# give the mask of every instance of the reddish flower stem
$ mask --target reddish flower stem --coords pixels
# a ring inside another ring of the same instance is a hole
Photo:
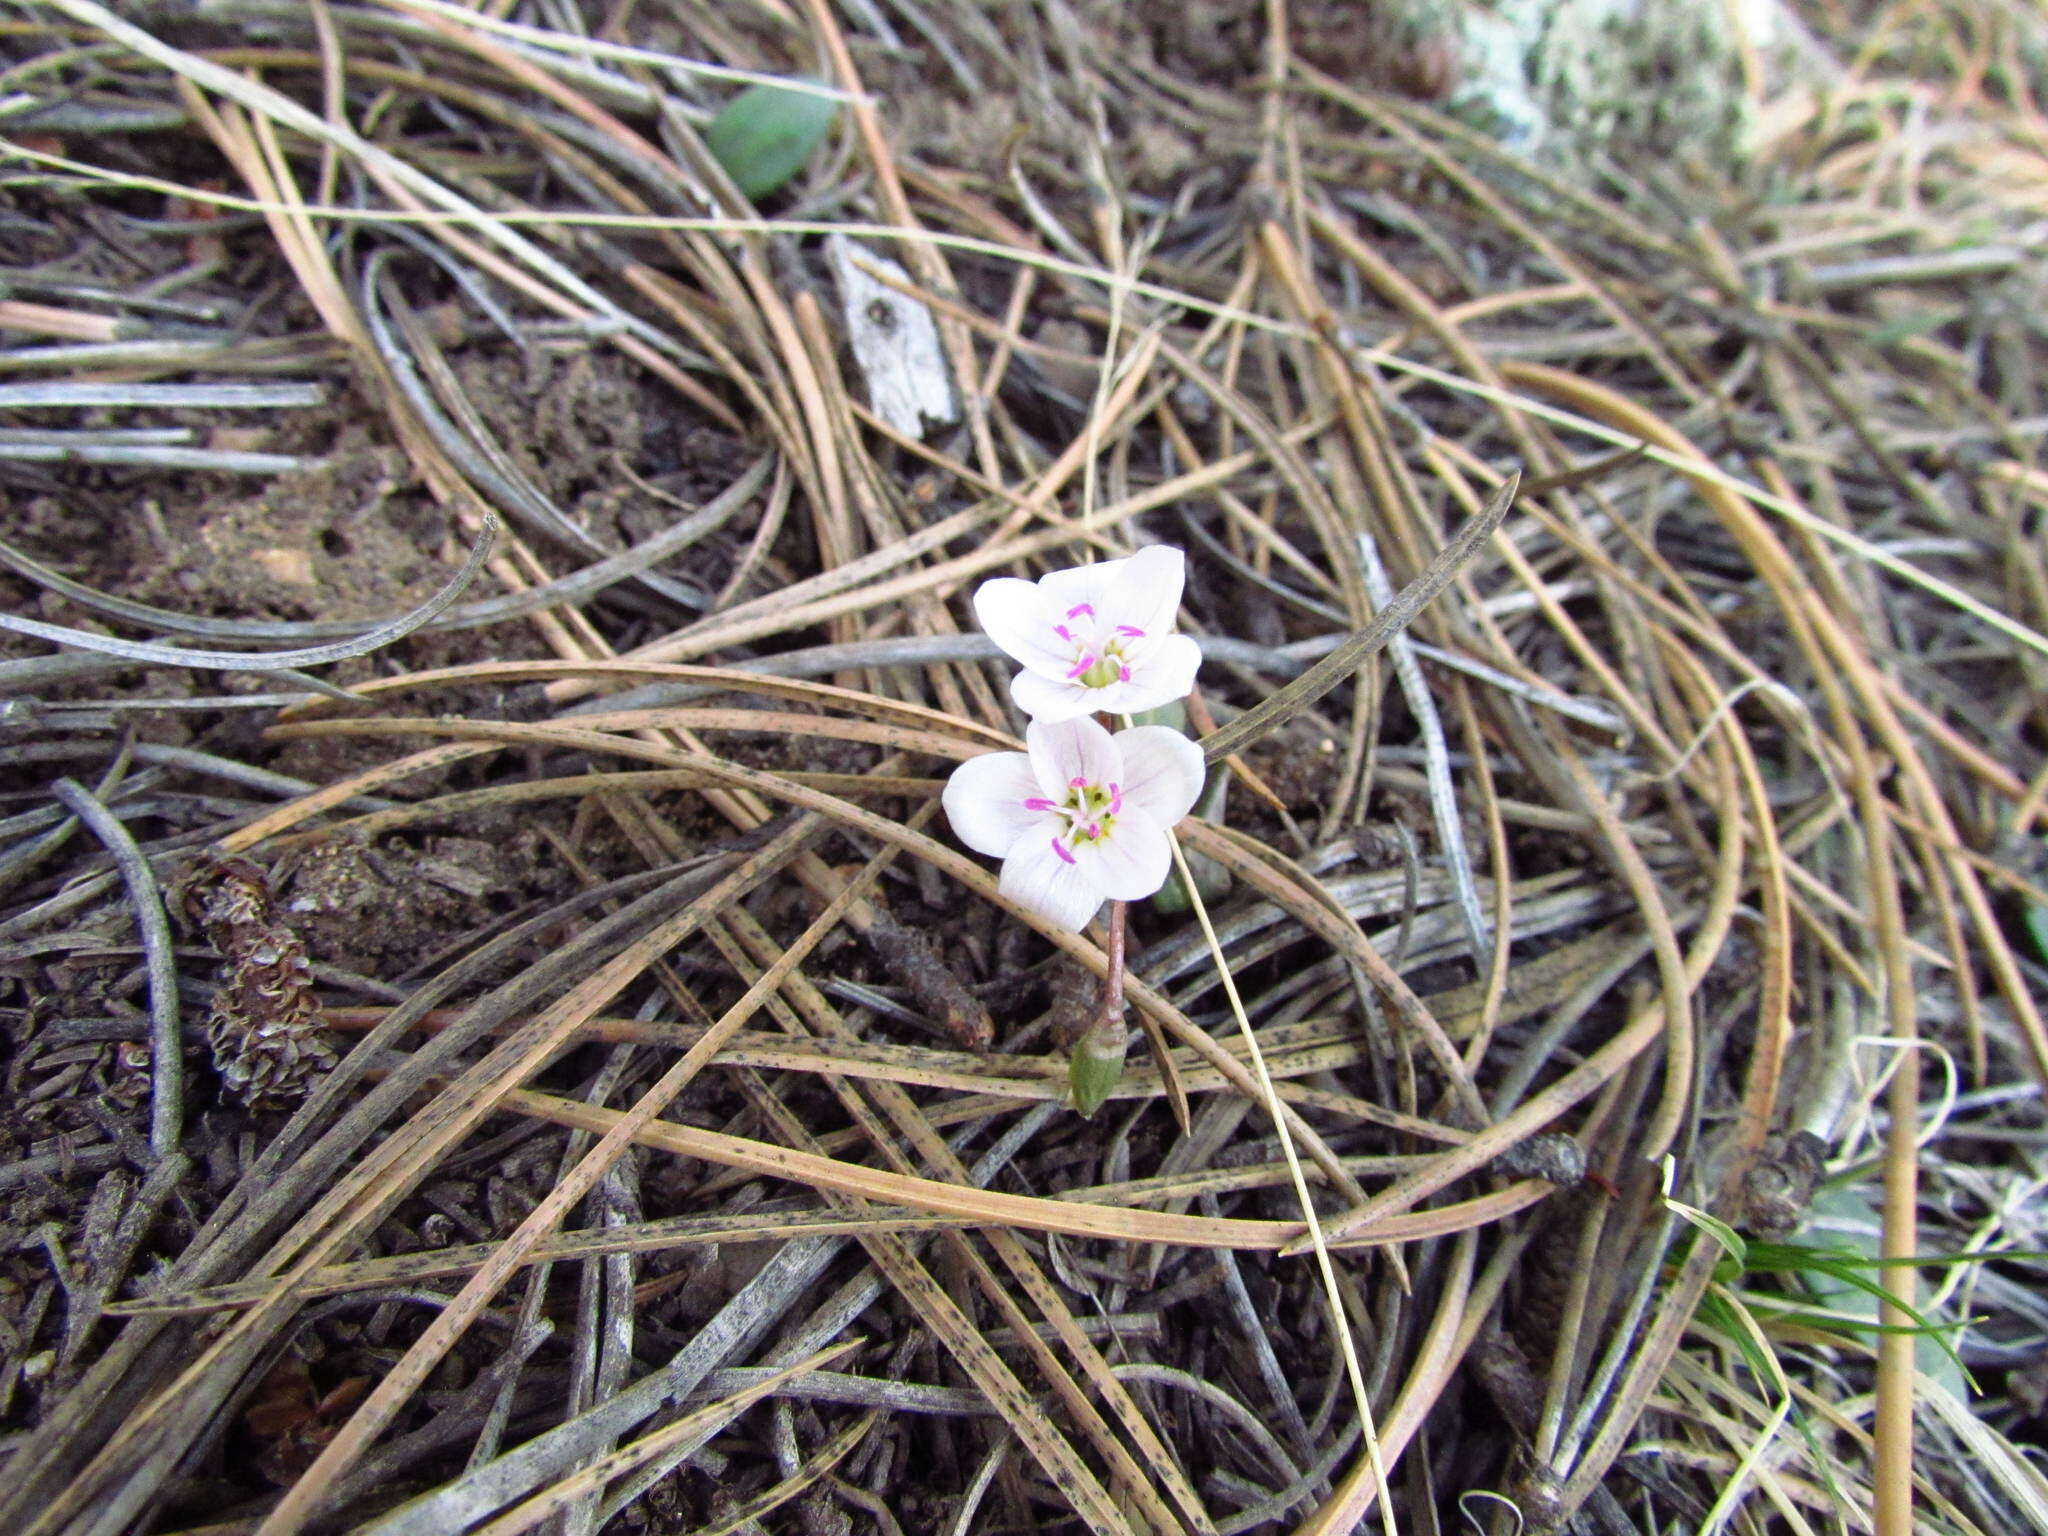
[[[1090,1025],[1090,1033],[1107,1032],[1121,1020],[1124,1010],[1124,981],[1126,946],[1126,926],[1127,902],[1113,901],[1110,905],[1106,951],[1107,969],[1097,1009]]]
[[[1127,902],[1113,901],[1110,905],[1106,951],[1107,967],[1099,1002],[1088,1032],[1107,1034],[1112,1027],[1121,1023],[1124,1010],[1124,975],[1126,946]],[[1104,728],[1114,733],[1117,723],[1108,715],[1098,717]]]

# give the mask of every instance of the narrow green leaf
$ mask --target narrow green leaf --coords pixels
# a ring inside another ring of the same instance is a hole
[[[1878,1235],[1882,1222],[1872,1205],[1857,1191],[1823,1186],[1816,1194],[1813,1206],[1814,1218],[1826,1223],[1835,1246],[1852,1250],[1853,1257],[1812,1260],[1796,1270],[1817,1302],[1838,1312],[1861,1319],[1874,1330],[1879,1327],[1880,1307],[1889,1298],[1924,1332],[1915,1345],[1916,1366],[1966,1401],[1975,1387],[1948,1337],[1958,1324],[1892,1298],[1865,1272],[1886,1267]]]
[[[1746,1240],[1727,1223],[1692,1205],[1667,1197],[1665,1204],[1669,1209],[1710,1238],[1725,1251],[1739,1273],[1748,1266],[1748,1246]]]
[[[750,86],[719,112],[703,132],[707,148],[746,196],[756,199],[779,188],[798,173],[830,129],[838,113],[838,101],[816,93],[763,84]]]
[[[2048,963],[2048,905],[2029,904],[2024,910],[2025,925],[2042,960]]]

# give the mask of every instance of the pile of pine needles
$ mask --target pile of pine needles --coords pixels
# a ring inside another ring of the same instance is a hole
[[[2048,19],[2023,1],[1808,17],[1839,66],[1825,85],[1755,86],[1752,157],[1712,186],[1654,165],[1545,170],[1426,105],[1336,77],[1293,49],[1284,0],[1240,20],[1228,69],[1149,6],[749,0],[745,5],[208,0],[158,8],[49,0],[6,8],[6,228],[122,231],[130,265],[9,267],[2,393],[35,424],[0,434],[0,467],[49,494],[306,474],[307,459],[190,431],[208,413],[350,398],[453,530],[438,591],[385,623],[182,614],[75,581],[63,550],[5,548],[19,646],[1,663],[0,988],[21,1104],[80,1103],[64,1134],[16,1139],[0,1185],[45,1217],[5,1225],[0,1528],[16,1532],[818,1531],[1515,1529],[1992,1532],[2048,1528],[2048,1483],[2016,1447],[2042,1402],[2039,1266],[2048,728],[2042,290],[2025,242],[2048,197],[2048,127],[2029,93]],[[1093,1121],[1066,1108],[1061,1036],[1087,1011],[1104,950],[1011,906],[935,815],[945,772],[1019,730],[967,600],[975,583],[1173,542],[1188,550],[1206,710],[1226,727],[1372,621],[1520,471],[1520,498],[1401,637],[1232,757],[1227,791],[1182,832],[1214,917],[1138,912],[1128,994],[1146,1041]],[[459,361],[545,347],[595,355],[712,453],[685,497],[618,471],[662,516],[638,543],[592,528],[469,398]],[[369,977],[308,956],[281,872],[323,848],[403,855],[525,828],[542,834],[556,885],[443,908],[414,965]],[[757,79],[806,80],[840,111],[795,182],[750,199],[707,138],[720,107]],[[948,402],[918,427],[873,404],[834,267],[852,265],[937,335]],[[102,1017],[48,1005],[54,968],[113,955]],[[1287,1166],[1298,1150],[1335,1267],[1324,1288]],[[215,682],[158,698],[147,666]],[[171,710],[202,744],[155,739]]]

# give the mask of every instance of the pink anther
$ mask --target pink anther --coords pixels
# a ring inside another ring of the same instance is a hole
[[[1074,642],[1074,637],[1068,628],[1064,625],[1056,625],[1053,632],[1064,641],[1070,644]]]
[[[1126,683],[1130,682],[1131,678],[1131,668],[1127,665],[1120,665],[1119,672],[1119,681]]]
[[[1112,817],[1120,813],[1123,797],[1119,784],[1112,783],[1108,786],[1111,796],[1111,800],[1107,813]]]
[[[1068,786],[1073,789],[1084,789],[1088,787],[1089,781],[1083,776],[1078,776],[1071,779]]]
[[[1035,797],[1023,801],[1024,808],[1036,812],[1048,812],[1055,811],[1059,808],[1054,801],[1041,797]]]
[[[1078,862],[1074,855],[1057,839],[1053,839],[1052,847],[1056,854],[1068,865],[1074,865]]]
[[[1068,680],[1077,680],[1094,667],[1097,659],[1092,653],[1084,653],[1080,659],[1066,675]]]
[[[1092,618],[1096,615],[1091,604],[1083,603],[1069,609],[1066,616],[1068,620],[1084,614]]]
[[[1127,625],[1117,625],[1117,634],[1137,638],[1145,638],[1145,631],[1138,627]]]

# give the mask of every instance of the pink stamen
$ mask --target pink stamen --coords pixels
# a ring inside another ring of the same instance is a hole
[[[1084,653],[1080,659],[1066,675],[1068,680],[1078,680],[1096,664],[1096,657],[1091,653]]]
[[[1113,783],[1109,785],[1111,797],[1111,802],[1108,808],[1108,814],[1113,817],[1120,812],[1123,801],[1123,797],[1119,784]]]
[[[1127,625],[1118,625],[1117,634],[1137,638],[1145,638],[1145,631],[1138,627]]]
[[[1131,682],[1131,668],[1127,665],[1120,665],[1119,672],[1119,681],[1125,683]]]
[[[1056,802],[1042,797],[1035,797],[1023,801],[1024,808],[1036,812],[1049,812],[1058,810]]]
[[[1099,839],[1102,834],[1102,829],[1100,823],[1091,823],[1087,829],[1087,836],[1093,839]]]
[[[1083,603],[1068,610],[1066,616],[1069,620],[1085,613],[1092,619],[1095,615],[1095,611],[1090,604]]]
[[[1065,642],[1072,644],[1075,638],[1069,629],[1064,625],[1056,625],[1053,632]]]
[[[1074,865],[1078,862],[1075,857],[1058,839],[1054,839],[1051,846],[1057,855],[1068,865]]]
[[[1069,787],[1075,789],[1084,789],[1088,787],[1089,781],[1083,776],[1078,776],[1071,779],[1069,783]]]

